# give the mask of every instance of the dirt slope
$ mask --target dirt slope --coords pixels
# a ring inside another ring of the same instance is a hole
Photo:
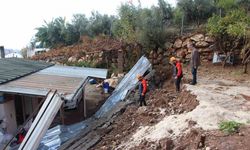
[[[223,69],[219,66],[214,66],[210,64],[204,64],[199,70],[198,85],[194,86],[183,84],[183,91],[179,94],[175,93],[171,82],[165,83],[163,89],[156,90],[149,93],[147,99],[148,107],[139,107],[134,103],[126,109],[123,114],[118,117],[111,126],[110,130],[106,135],[102,137],[100,142],[91,149],[200,149],[204,148],[211,149],[249,149],[249,142],[250,138],[249,134],[250,130],[248,126],[250,118],[250,103],[249,99],[250,93],[250,79],[249,75],[242,75],[239,67],[237,68],[230,67]],[[244,123],[244,127],[240,128],[239,132],[229,136],[218,130],[218,123],[225,120],[233,120],[239,122]],[[189,68],[186,68],[184,82],[189,81],[190,77]]]

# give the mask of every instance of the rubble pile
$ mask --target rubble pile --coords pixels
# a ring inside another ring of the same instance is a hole
[[[125,141],[132,136],[139,127],[144,126],[153,125],[161,121],[164,116],[174,114],[179,114],[193,110],[198,104],[198,102],[195,97],[188,92],[184,90],[179,97],[175,92],[172,92],[172,88],[167,90],[165,89],[159,89],[148,93],[149,97],[146,100],[148,107],[138,107],[138,104],[136,103],[129,106],[124,110],[123,114],[117,117],[114,121],[108,128],[104,129],[105,133],[98,144],[90,149],[108,149],[117,148],[118,145],[120,145],[122,141]],[[136,101],[138,97],[134,96],[134,101]],[[126,123],[123,121],[126,120]]]
[[[103,36],[99,36],[93,39],[89,37],[82,37],[80,43],[65,47],[61,47],[53,49],[45,53],[40,54],[33,57],[32,59],[37,60],[42,60],[53,63],[58,64],[62,64],[71,65],[85,63],[91,63],[95,67],[99,65],[100,67],[112,69],[118,69],[117,72],[122,72],[131,67],[139,58],[139,53],[140,47],[137,45],[127,44],[115,39],[108,37]]]

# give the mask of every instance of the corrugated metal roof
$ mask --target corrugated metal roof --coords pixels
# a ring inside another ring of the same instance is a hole
[[[52,90],[57,90],[58,92],[59,93],[67,95],[67,99],[72,99],[76,91],[79,89],[86,79],[86,77],[79,78],[73,77],[68,77],[53,75],[48,75],[36,73],[32,74],[24,77],[2,85],[0,85],[0,91],[5,92],[13,93],[26,94],[33,95],[46,96],[49,91]]]
[[[52,66],[34,73],[7,83],[2,84],[2,86],[0,83],[0,92],[12,93],[25,94],[31,95],[46,96],[50,90],[57,90],[59,94],[60,93],[65,95],[68,100],[71,100],[75,98],[75,95],[82,86],[86,81],[89,76],[100,78],[106,78],[107,74],[107,69],[85,68],[79,67],[61,66],[57,65],[59,66]]]
[[[43,70],[39,71],[40,74],[55,75],[57,75],[69,77],[84,77],[82,76],[90,77],[103,78],[104,80],[107,76],[108,69],[90,68],[80,67],[64,66],[56,65],[51,67],[50,67]]]
[[[0,84],[2,84],[10,81],[24,76],[38,71],[42,69],[46,68],[54,64],[52,64],[41,62],[29,60],[22,59],[16,58],[2,58],[4,59],[0,59]]]

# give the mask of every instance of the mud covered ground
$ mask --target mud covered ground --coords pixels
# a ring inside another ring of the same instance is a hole
[[[113,149],[117,147],[123,141],[125,141],[131,137],[139,127],[148,125],[150,126],[155,124],[162,120],[166,115],[170,115],[179,114],[193,110],[198,104],[195,96],[186,91],[180,93],[172,92],[174,91],[171,83],[170,82],[166,84],[165,83],[164,87],[172,87],[168,89],[170,90],[164,89],[157,89],[148,93],[146,100],[147,102],[147,106],[139,107],[137,101],[125,109],[123,114],[119,116],[108,130],[110,130],[95,147],[91,149]]]
[[[183,89],[181,93],[176,93],[172,82],[167,80],[162,89],[156,89],[149,92],[146,99],[148,106],[144,107],[139,107],[136,101],[125,109],[121,115],[117,117],[112,125],[106,130],[106,134],[92,149],[129,149],[136,150],[140,149],[147,150],[157,149],[176,150],[185,150],[201,149],[208,150],[212,149],[225,150],[246,150],[250,149],[250,132],[248,115],[250,103],[248,90],[250,78],[249,74],[242,74],[241,67],[229,67],[223,68],[219,66],[208,64],[203,64],[198,73],[198,85],[194,86],[184,85],[190,81],[191,77],[189,68],[185,66],[185,76],[183,80]],[[229,135],[218,130],[218,122],[224,119],[242,121],[243,123],[238,132]],[[135,95],[134,100],[139,99]],[[200,111],[204,108],[204,112]],[[204,105],[208,103],[210,105]]]

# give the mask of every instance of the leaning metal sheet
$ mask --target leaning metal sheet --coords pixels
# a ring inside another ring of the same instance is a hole
[[[109,111],[112,107],[116,105],[116,103],[124,99],[129,91],[129,90],[133,89],[134,85],[135,87],[138,81],[136,78],[136,77],[138,74],[142,75],[151,67],[151,63],[149,61],[146,57],[142,56],[140,59],[134,66],[125,76],[123,79],[116,88],[114,92],[112,94],[102,106],[96,113],[94,117],[99,118],[105,115],[105,113]]]

